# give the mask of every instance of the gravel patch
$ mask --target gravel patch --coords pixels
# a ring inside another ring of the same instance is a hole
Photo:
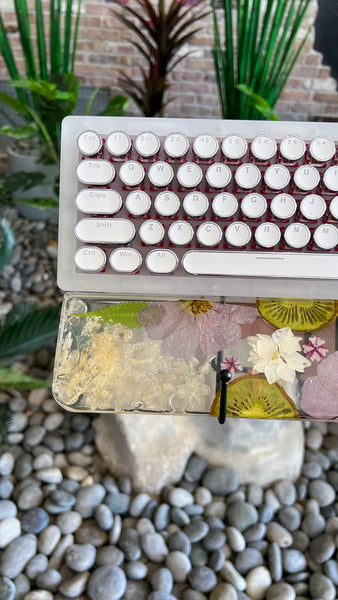
[[[335,423],[305,423],[305,449],[302,473],[297,481],[280,480],[265,488],[255,483],[241,486],[238,475],[231,468],[209,466],[202,457],[194,455],[189,459],[182,480],[164,489],[156,498],[146,493],[134,492],[129,477],[114,478],[96,451],[92,416],[68,413],[61,410],[45,389],[29,392],[0,392],[0,403],[9,403],[13,416],[8,446],[0,459],[0,600],[64,600],[68,598],[106,600],[335,600],[338,589],[337,549],[338,545],[338,429]],[[6,269],[0,283],[0,302],[5,308],[22,299],[32,297],[42,302],[54,301],[58,293],[55,288],[55,252],[56,228],[53,224],[22,221],[15,220],[17,247],[14,259]],[[46,349],[16,361],[16,367],[35,376],[49,377],[53,364],[53,352]],[[16,214],[12,209],[6,212],[8,219]]]

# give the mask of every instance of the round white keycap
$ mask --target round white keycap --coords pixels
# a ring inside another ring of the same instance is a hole
[[[221,227],[217,224],[212,222],[206,222],[198,227],[196,234],[197,239],[199,243],[203,245],[209,247],[217,246],[222,239],[222,231]]]
[[[309,230],[307,226],[303,224],[298,222],[290,225],[285,229],[284,236],[285,242],[290,246],[294,248],[302,248],[306,246],[310,240],[311,235]]]
[[[222,163],[214,163],[207,168],[206,175],[206,179],[208,183],[211,187],[218,188],[223,188],[227,186],[231,180],[232,176],[231,171],[228,166]]]
[[[134,144],[134,146],[139,155],[143,157],[150,157],[155,155],[159,151],[160,147],[160,142],[157,136],[152,132],[147,131],[137,135]]]
[[[168,185],[172,181],[174,174],[173,170],[170,164],[163,161],[157,161],[159,162],[152,163],[148,171],[148,178],[152,184],[158,187],[163,187]]]
[[[303,139],[293,135],[289,135],[282,139],[279,147],[281,155],[288,161],[293,162],[299,160],[305,153],[306,149],[306,145]]]
[[[228,218],[232,216],[236,213],[238,206],[238,202],[236,198],[233,194],[227,193],[220,193],[215,196],[212,203],[212,207],[213,211],[218,217],[223,218]]]
[[[137,190],[130,192],[127,196],[125,201],[125,205],[129,213],[135,216],[139,216],[145,214],[150,210],[151,206],[151,201],[149,195],[145,192],[141,190]]]
[[[96,159],[92,160],[88,159],[80,162],[77,168],[76,172],[78,180],[82,183],[86,185],[105,185],[109,183],[114,179],[115,175],[115,170],[112,164],[105,160],[100,160]]]
[[[301,212],[304,217],[310,220],[316,220],[321,218],[325,214],[326,210],[326,204],[324,200],[321,196],[315,194],[311,194],[304,197],[301,202],[300,207]]]
[[[238,186],[244,189],[251,189],[258,185],[261,179],[261,173],[258,167],[249,163],[244,163],[238,167],[235,173],[235,180]]]
[[[235,222],[230,224],[227,228],[225,232],[225,237],[227,242],[231,245],[238,247],[242,247],[246,245],[250,241],[252,233],[250,228],[247,224],[240,222]]]
[[[275,140],[271,137],[266,135],[258,135],[253,139],[251,146],[251,152],[255,158],[261,161],[266,161],[272,158],[275,154],[277,150],[277,144]]]
[[[109,153],[113,156],[117,157],[125,155],[129,150],[131,146],[131,142],[129,136],[122,131],[114,131],[108,135],[106,142],[106,147]]]
[[[336,196],[331,200],[329,209],[332,216],[337,220],[338,220],[338,196]]]
[[[155,209],[158,214],[162,216],[171,216],[177,213],[179,209],[180,205],[180,201],[177,195],[173,192],[167,191],[163,191],[158,194],[155,199],[154,204]]]
[[[261,223],[257,228],[255,232],[255,239],[258,244],[263,247],[268,248],[273,247],[278,244],[279,240],[280,240],[281,234],[279,227],[273,223]]]
[[[78,138],[77,142],[79,150],[84,155],[88,156],[96,154],[101,149],[102,143],[101,137],[94,131],[88,130],[81,133]]]
[[[266,200],[263,196],[259,194],[252,193],[247,195],[243,198],[241,204],[241,210],[246,217],[253,219],[263,216],[267,209],[267,204]]]
[[[274,190],[281,190],[286,187],[289,183],[290,179],[290,172],[284,165],[276,164],[268,167],[265,172],[264,177],[265,182],[268,187]]]
[[[319,162],[326,162],[330,160],[334,156],[336,151],[335,144],[333,140],[327,137],[320,136],[313,139],[310,145],[309,151],[313,159]]]
[[[178,259],[174,252],[170,250],[163,250],[160,249],[156,250],[151,250],[146,257],[146,265],[149,271],[153,273],[160,274],[169,274],[175,271],[178,265]]]
[[[200,134],[194,139],[193,146],[194,153],[201,159],[207,159],[211,158],[215,155],[218,150],[219,146],[218,142],[216,138],[208,134]]]
[[[172,133],[167,136],[164,141],[163,146],[165,151],[167,155],[173,158],[178,158],[184,156],[187,152],[189,148],[189,142],[185,135],[178,133]]]
[[[130,186],[134,186],[138,185],[143,181],[145,173],[143,166],[139,163],[135,161],[127,161],[121,165],[119,172],[119,178],[125,185]]]
[[[157,244],[163,239],[165,231],[163,225],[158,221],[154,220],[150,220],[142,223],[139,229],[139,235],[142,241],[146,244],[150,245]]]
[[[142,258],[140,253],[135,249],[127,247],[122,247],[114,250],[111,254],[109,260],[111,267],[116,271],[126,273],[133,273],[137,271],[140,267],[142,263]]]
[[[238,160],[243,157],[246,153],[248,148],[247,141],[241,136],[234,134],[228,136],[223,140],[222,147],[222,151],[224,155],[229,159],[234,161]]]
[[[179,166],[177,173],[177,178],[181,186],[189,188],[195,187],[199,184],[202,179],[203,174],[201,168],[196,164],[191,162],[187,162]]]
[[[203,193],[197,192],[191,192],[185,196],[183,202],[183,206],[185,213],[191,217],[199,217],[203,215],[207,211],[209,204],[208,199]]]
[[[320,176],[318,170],[314,167],[310,165],[303,165],[296,170],[294,174],[294,181],[298,188],[304,191],[310,191],[316,188],[320,180]]]
[[[103,269],[105,265],[106,261],[106,256],[103,250],[98,247],[92,246],[90,247],[83,247],[78,250],[75,255],[75,263],[77,267],[83,271],[92,272],[97,272]]]
[[[176,221],[171,224],[168,230],[168,237],[172,244],[177,245],[185,245],[189,244],[193,237],[194,233],[192,226],[188,222],[184,221]]]
[[[297,208],[297,204],[293,196],[286,194],[278,194],[271,200],[270,207],[271,211],[276,218],[281,219],[287,219],[291,217],[295,213]]]
[[[338,231],[337,227],[331,224],[322,224],[316,229],[313,235],[314,240],[318,247],[328,250],[336,247],[338,243]]]
[[[122,199],[119,193],[115,190],[99,189],[90,188],[88,189],[83,189],[76,195],[76,205],[79,211],[86,214],[113,214],[119,211],[122,205]]]
[[[338,191],[338,167],[336,166],[331,166],[324,172],[323,179],[324,183],[329,190],[334,192]]]

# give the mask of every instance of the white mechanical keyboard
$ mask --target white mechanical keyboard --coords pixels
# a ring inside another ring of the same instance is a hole
[[[58,285],[66,291],[103,293],[118,296],[175,297],[245,297],[268,296],[324,298],[338,297],[338,124],[326,123],[111,117],[70,116],[63,121],[61,152]]]

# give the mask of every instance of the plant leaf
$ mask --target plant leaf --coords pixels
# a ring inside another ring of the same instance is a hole
[[[1,273],[5,265],[8,261],[10,257],[15,244],[15,240],[14,235],[11,229],[7,220],[4,217],[1,222],[2,229],[5,237],[4,242],[0,249],[0,273]]]
[[[0,389],[28,389],[51,388],[51,383],[50,381],[34,378],[16,371],[8,367],[1,365],[0,368]]]
[[[244,84],[239,84],[235,87],[246,96],[249,103],[259,112],[267,119],[272,120],[279,120],[279,117],[277,113],[273,111],[269,104],[267,100],[254,92]]]
[[[108,307],[87,313],[78,314],[77,316],[88,318],[95,317],[99,317],[99,319],[106,323],[119,323],[128,328],[140,328],[142,327],[141,323],[137,320],[137,315],[140,309],[146,307],[148,303],[140,301],[138,302],[133,301],[129,302],[122,302],[109,305]]]
[[[121,95],[115,95],[109,102],[105,109],[100,114],[100,116],[124,116],[126,110],[128,106],[128,100],[125,96]]]
[[[0,135],[5,135],[14,139],[27,139],[36,136],[38,131],[37,127],[35,123],[31,123],[24,126],[18,127],[12,127],[5,124],[0,130]]]
[[[21,312],[19,318],[14,318],[12,312],[18,313],[15,307],[8,314],[0,326],[0,359],[7,358],[34,351],[53,341],[56,337],[58,330],[61,303],[55,306],[41,307],[32,306],[30,303],[23,303],[26,305],[19,308]]]
[[[0,407],[0,453],[3,448],[7,446],[8,439],[7,438],[7,432],[12,422],[12,416],[9,408],[7,404],[1,404]]]

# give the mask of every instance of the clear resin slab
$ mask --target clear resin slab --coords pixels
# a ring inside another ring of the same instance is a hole
[[[79,295],[68,293],[64,298],[56,352],[53,382],[53,394],[58,403],[67,410],[83,412],[127,413],[220,416],[220,371],[226,370],[232,375],[227,390],[226,418],[310,419],[333,420],[338,417],[338,353],[336,349],[336,320],[338,305],[335,300],[308,300],[254,299],[250,302],[232,298],[220,303],[205,299],[179,300],[124,300],[102,295]]]

